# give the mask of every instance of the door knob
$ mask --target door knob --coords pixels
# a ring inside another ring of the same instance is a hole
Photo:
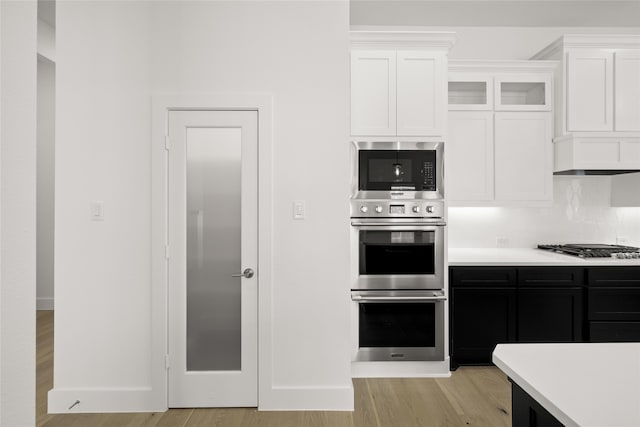
[[[250,268],[246,268],[242,273],[237,274],[233,274],[232,277],[237,277],[252,278],[254,275],[254,270]]]

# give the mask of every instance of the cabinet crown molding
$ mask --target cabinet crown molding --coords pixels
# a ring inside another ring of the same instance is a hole
[[[414,31],[380,30],[373,31],[369,30],[351,30],[351,47],[358,49],[424,49],[448,51],[452,48],[456,40],[455,32]]]
[[[448,60],[448,72],[470,72],[493,73],[519,73],[544,72],[553,73],[559,65],[560,61],[550,60]]]
[[[556,58],[566,49],[577,48],[600,49],[640,49],[640,35],[622,34],[575,34],[571,35],[564,35],[531,57],[532,60]]]

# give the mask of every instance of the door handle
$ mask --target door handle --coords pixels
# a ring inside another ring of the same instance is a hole
[[[237,274],[233,274],[232,277],[237,277],[252,278],[254,275],[254,270],[250,268],[246,268],[242,273]]]

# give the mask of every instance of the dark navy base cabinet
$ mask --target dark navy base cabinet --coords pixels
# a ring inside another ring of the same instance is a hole
[[[455,370],[460,364],[490,364],[492,351],[497,343],[522,342],[640,342],[640,266],[585,267],[450,267],[450,346],[451,368]]]
[[[563,427],[563,424],[561,423],[519,386],[512,381],[512,427]]]

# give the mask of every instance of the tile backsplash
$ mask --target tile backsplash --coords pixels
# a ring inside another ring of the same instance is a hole
[[[555,176],[554,181],[554,201],[552,206],[541,208],[517,207],[481,207],[465,208],[461,207],[449,208],[448,227],[448,236],[449,247],[455,248],[472,247],[534,247],[540,243],[598,243],[621,244],[640,246],[640,207],[627,208],[611,207],[611,177],[603,176],[589,176],[575,177]]]

